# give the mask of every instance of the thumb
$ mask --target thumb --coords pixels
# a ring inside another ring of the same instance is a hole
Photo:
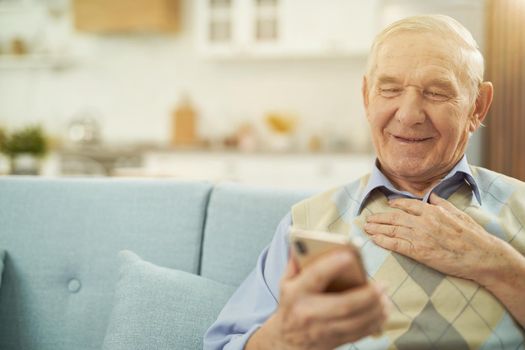
[[[300,285],[302,290],[316,293],[317,292],[323,292],[329,284],[346,271],[348,271],[352,264],[356,263],[354,256],[348,252],[345,248],[340,249],[334,249],[333,251],[323,254],[305,267],[302,273],[298,276],[297,280]]]
[[[289,280],[296,276],[299,272],[299,268],[293,249],[289,249],[289,258],[285,271],[283,278],[283,280]]]

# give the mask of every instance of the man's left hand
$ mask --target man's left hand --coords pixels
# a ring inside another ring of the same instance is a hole
[[[418,200],[405,198],[388,201],[391,207],[400,209],[400,211],[374,214],[369,216],[364,227],[366,232],[370,234],[373,241],[383,248],[397,252],[446,274],[473,280],[483,285],[481,278],[484,272],[483,266],[489,266],[500,263],[502,258],[501,249],[502,241],[488,233],[468,215],[449,202],[431,193],[430,204]]]

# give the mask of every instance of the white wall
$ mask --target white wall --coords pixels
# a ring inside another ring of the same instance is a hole
[[[113,141],[168,141],[170,113],[181,90],[188,91],[199,110],[204,134],[229,132],[242,120],[260,120],[266,111],[279,110],[297,113],[308,129],[342,129],[359,135],[364,126],[363,113],[360,98],[360,79],[364,65],[364,57],[348,60],[325,60],[227,61],[219,62],[205,59],[197,54],[194,46],[192,22],[192,1],[185,1],[184,32],[172,37],[146,36],[141,38],[125,36],[75,37],[73,43],[83,54],[73,68],[58,72],[51,70],[0,70],[0,123],[12,127],[35,121],[42,122],[49,131],[55,133],[62,132],[74,115],[85,110],[99,111],[105,139]]]
[[[80,56],[72,68],[60,71],[45,69],[32,69],[0,70],[0,125],[15,127],[32,122],[41,122],[47,131],[57,136],[64,136],[69,120],[83,111],[95,111],[103,128],[103,138],[110,141],[167,142],[169,138],[170,113],[181,91],[188,91],[200,111],[202,135],[219,136],[230,131],[244,119],[259,123],[266,111],[277,110],[295,113],[301,118],[306,133],[333,132],[349,136],[349,140],[359,140],[358,144],[367,143],[367,128],[361,104],[361,78],[365,64],[365,56],[350,59],[260,60],[243,60],[219,61],[207,60],[196,54],[193,23],[193,0],[184,0],[184,30],[176,36],[88,36],[71,33],[71,43]],[[478,40],[482,41],[482,30],[479,26],[483,13],[476,13],[470,17],[465,16],[466,25],[472,29]],[[403,5],[399,13],[405,13],[420,1],[398,1]],[[480,145],[475,145],[473,161],[478,162]],[[413,11],[426,12],[418,4]],[[385,1],[385,5],[391,5],[394,1]]]

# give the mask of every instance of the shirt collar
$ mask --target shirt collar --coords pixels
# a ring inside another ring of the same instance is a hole
[[[368,182],[361,195],[361,199],[358,212],[360,213],[370,194],[376,189],[384,190],[396,197],[404,197],[420,199],[428,203],[428,198],[433,191],[441,188],[440,195],[447,198],[451,195],[450,191],[446,191],[447,187],[452,187],[463,181],[467,182],[475,196],[479,204],[481,205],[481,198],[478,185],[473,176],[467,160],[466,155],[464,155],[461,159],[443,179],[422,198],[415,196],[409,192],[396,189],[389,179],[382,173],[378,166],[378,161],[375,162]]]

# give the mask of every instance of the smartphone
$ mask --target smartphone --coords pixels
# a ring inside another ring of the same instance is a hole
[[[326,288],[326,292],[339,292],[362,285],[367,284],[367,277],[361,257],[360,250],[358,242],[353,243],[348,236],[342,234],[319,231],[311,231],[290,227],[290,243],[296,257],[300,270],[321,256],[339,249],[347,249],[354,257],[355,264],[338,277]]]

